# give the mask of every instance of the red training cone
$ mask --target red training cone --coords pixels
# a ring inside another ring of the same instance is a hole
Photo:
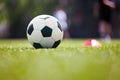
[[[85,41],[84,46],[97,47],[101,47],[102,46],[100,42],[94,39],[87,39],[89,40]]]

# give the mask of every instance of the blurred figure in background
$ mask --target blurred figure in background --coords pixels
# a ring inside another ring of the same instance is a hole
[[[54,14],[53,12],[53,16],[57,18],[59,21],[64,32],[64,38],[70,38],[70,36],[68,30],[67,18],[67,14],[66,13],[61,6],[57,6],[55,9]]]
[[[112,33],[111,28],[111,15],[112,11],[115,7],[115,0],[99,0],[98,8],[99,10],[99,20],[100,18],[99,25],[99,30],[100,36],[101,38],[106,40],[106,41],[110,42],[111,38],[111,31]]]

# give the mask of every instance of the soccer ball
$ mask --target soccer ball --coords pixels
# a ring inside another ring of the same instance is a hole
[[[37,49],[42,48],[54,48],[58,47],[59,43],[60,44],[63,37],[63,31],[59,22],[56,18],[50,15],[39,15],[32,19],[28,25],[27,30],[26,32],[28,41],[33,45],[33,47]]]

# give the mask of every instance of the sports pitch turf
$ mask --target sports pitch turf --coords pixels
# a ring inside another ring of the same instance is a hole
[[[0,80],[120,80],[120,40],[114,40],[110,43],[106,43],[103,41],[99,41],[102,43],[102,47],[101,48],[83,47],[82,45],[85,40],[77,39],[73,39],[75,40],[63,40],[59,47],[55,49],[37,49],[37,50],[32,47],[27,40],[0,40]]]

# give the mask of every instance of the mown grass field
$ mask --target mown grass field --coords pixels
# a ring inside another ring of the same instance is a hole
[[[102,43],[102,47],[98,48],[88,47],[83,47],[82,44],[84,43],[85,39],[84,40],[80,39],[63,40],[59,47],[55,49],[34,49],[27,40],[21,40],[17,39],[15,40],[0,40],[0,80],[120,80],[120,40],[112,40],[112,42],[111,43],[107,43],[103,41],[99,41]]]

